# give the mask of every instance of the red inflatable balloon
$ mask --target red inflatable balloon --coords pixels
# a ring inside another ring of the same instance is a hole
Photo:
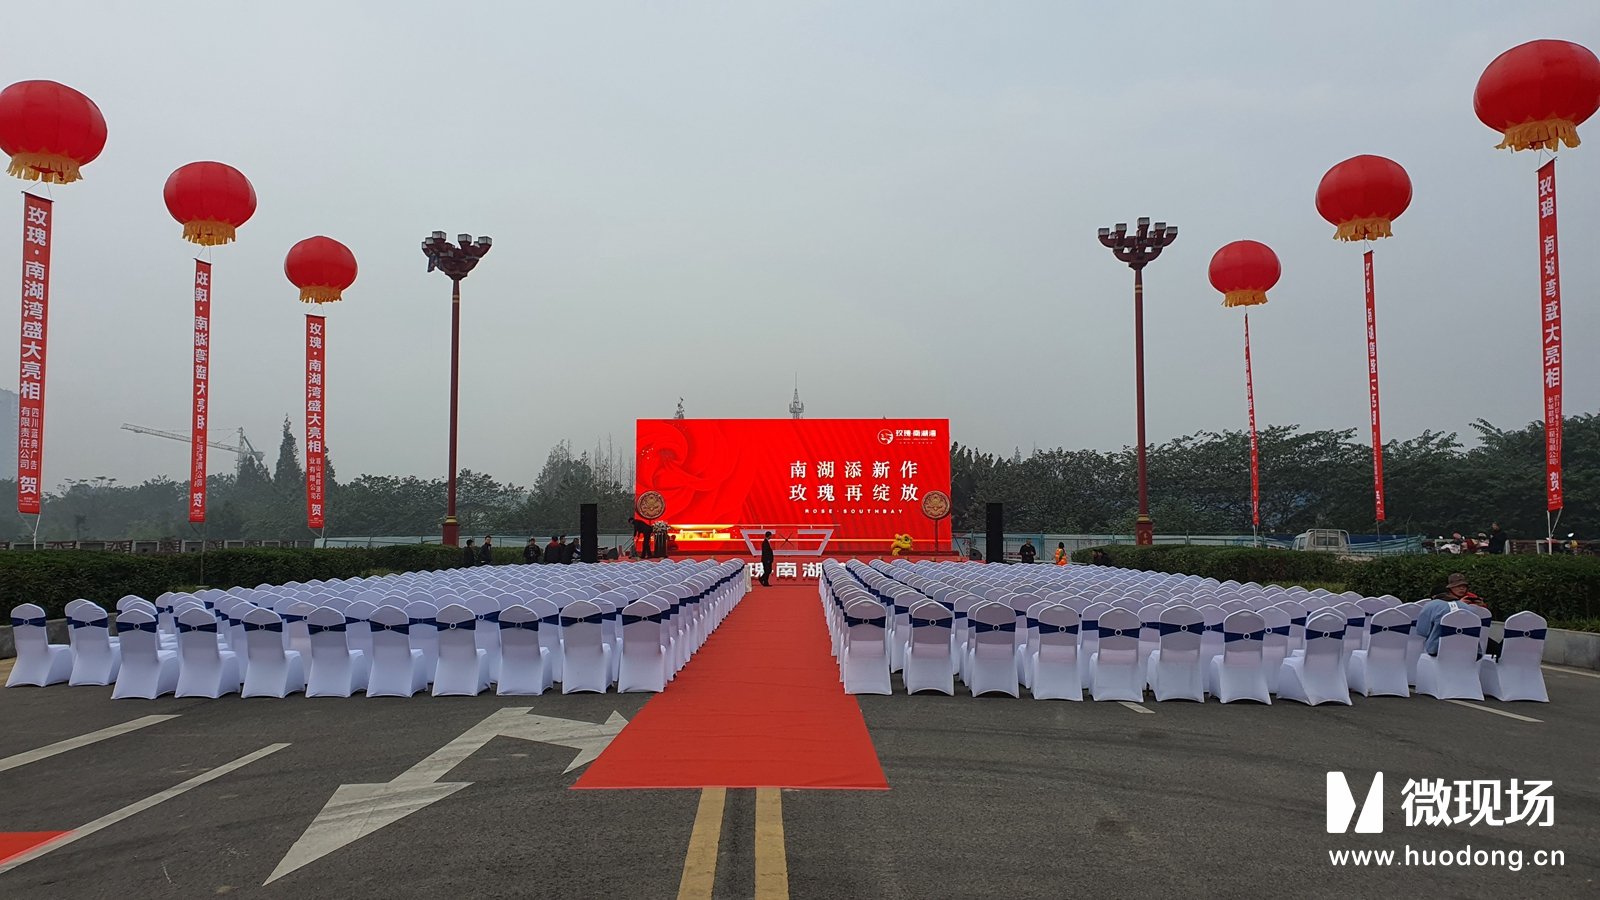
[[[1209,280],[1213,287],[1224,294],[1224,307],[1259,305],[1269,301],[1266,293],[1278,282],[1281,272],[1279,259],[1268,245],[1252,240],[1241,240],[1229,243],[1218,250],[1211,260],[1208,272]]]
[[[1392,236],[1391,223],[1409,207],[1412,191],[1408,175],[1398,163],[1381,156],[1361,155],[1346,160],[1334,166],[1323,177],[1316,192],[1316,208],[1322,216],[1337,227],[1335,238],[1344,241],[1367,240]]]
[[[315,236],[296,243],[287,254],[284,264],[284,271],[289,280],[301,289],[300,299],[305,302],[320,303],[333,302],[341,299],[343,290],[351,286],[357,277],[358,267],[353,253],[342,243],[324,236]]]
[[[1474,110],[1482,122],[1503,135],[1498,148],[1511,150],[1536,149],[1557,150],[1562,143],[1574,148],[1580,144],[1575,128],[1600,109],[1600,58],[1583,46],[1562,40],[1536,40],[1510,49],[1492,61],[1480,77],[1474,95]]]
[[[163,194],[168,210],[176,220],[184,225],[184,239],[208,247],[235,241],[236,229],[250,219],[256,210],[257,200],[252,186],[246,177],[235,168],[218,162],[202,161],[182,166],[171,174],[165,184]]]
[[[8,173],[21,179],[63,184],[80,180],[80,167],[97,158],[103,150],[107,135],[106,124],[100,110],[93,101],[78,91],[53,81],[23,81],[11,85],[0,93],[0,149],[10,157]]]

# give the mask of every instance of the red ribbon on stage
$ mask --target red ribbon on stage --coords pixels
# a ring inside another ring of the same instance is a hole
[[[1253,380],[1248,312],[1244,318],[1245,362],[1249,432],[1251,489],[1252,523],[1255,527],[1260,525],[1260,496],[1258,442],[1253,390]]]
[[[1366,311],[1366,324],[1369,378],[1369,390],[1376,517],[1377,522],[1385,522],[1384,482],[1383,477],[1383,447],[1381,433],[1377,339],[1375,319],[1375,297],[1373,267],[1373,251],[1364,252],[1364,268]]]
[[[211,263],[197,259],[195,263],[192,367],[191,459],[189,523],[204,523],[206,514],[207,445],[208,435],[210,351]]]
[[[306,320],[306,461],[307,523],[309,528],[320,531],[324,526],[325,496],[324,492],[325,416],[325,317],[307,315]]]
[[[1537,175],[1539,214],[1542,355],[1541,359],[1545,423],[1547,510],[1554,512],[1563,509],[1562,460],[1563,418],[1561,308],[1554,159],[1539,168]]]
[[[52,201],[24,192],[23,249],[19,370],[19,386],[17,496],[19,513],[37,515],[41,512],[42,484],[42,459],[48,317],[50,251],[52,228]]]

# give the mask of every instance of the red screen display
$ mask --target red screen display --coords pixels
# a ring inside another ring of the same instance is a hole
[[[856,543],[887,544],[897,532],[910,534],[921,547],[932,539],[934,524],[922,513],[922,497],[930,491],[950,491],[949,422],[945,419],[638,419],[636,495],[657,491],[664,502],[663,520],[671,524],[679,539],[731,541],[733,550],[772,529],[792,552],[819,552],[822,547]]]

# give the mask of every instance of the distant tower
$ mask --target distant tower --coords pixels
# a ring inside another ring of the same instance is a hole
[[[682,396],[678,400],[677,408],[673,417],[675,419],[682,419],[686,418]]]
[[[796,383],[793,398],[788,408],[792,419],[802,419],[805,407],[798,394],[798,382],[796,377]]]

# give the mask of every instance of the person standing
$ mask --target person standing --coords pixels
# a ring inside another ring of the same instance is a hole
[[[1058,542],[1058,546],[1055,552],[1054,560],[1056,566],[1064,566],[1068,564],[1068,555],[1063,542]]]
[[[492,535],[486,535],[479,549],[479,559],[481,565],[493,565],[492,546]]]
[[[1490,554],[1503,554],[1507,552],[1508,537],[1497,522],[1492,524],[1487,543],[1487,549]]]
[[[1021,562],[1025,564],[1031,564],[1035,562],[1037,552],[1030,539],[1027,539],[1020,549],[1019,554]]]
[[[553,535],[545,549],[543,562],[546,564],[556,564],[560,562],[560,545],[556,537]]]
[[[535,537],[530,537],[523,551],[523,555],[525,564],[537,564],[541,562],[541,550]]]
[[[762,587],[770,587],[770,579],[774,566],[775,554],[770,541],[773,534],[770,530],[764,534],[761,546],[761,552],[762,572],[759,580]]]
[[[461,565],[469,567],[477,564],[477,554],[474,540],[469,538],[462,550],[461,561]]]

